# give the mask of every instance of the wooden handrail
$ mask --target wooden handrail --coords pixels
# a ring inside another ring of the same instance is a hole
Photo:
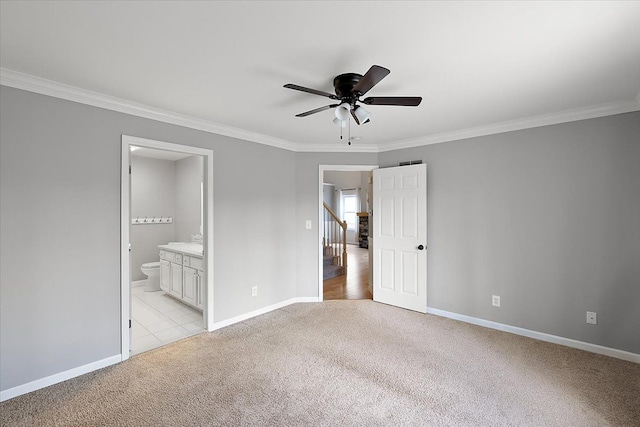
[[[346,230],[347,226],[346,222],[339,219],[339,218],[333,211],[326,203],[327,202],[323,202],[323,205],[324,207],[338,224],[344,229],[342,230]]]
[[[346,239],[347,223],[339,218],[327,204],[323,201],[323,206],[333,219],[340,227],[342,233],[336,233],[335,226],[333,231],[330,226],[328,230],[325,227],[323,239],[323,247],[330,247],[333,255],[340,261],[337,263],[343,267],[343,274],[347,275],[347,262]],[[336,255],[335,250],[336,243],[339,247],[340,255]],[[338,239],[334,239],[336,234],[341,234],[341,236],[338,235]],[[329,235],[327,237],[327,230]]]

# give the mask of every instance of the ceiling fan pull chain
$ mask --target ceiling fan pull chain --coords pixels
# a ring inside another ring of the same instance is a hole
[[[350,125],[351,121],[352,120],[348,119],[348,145],[351,145],[351,132]]]

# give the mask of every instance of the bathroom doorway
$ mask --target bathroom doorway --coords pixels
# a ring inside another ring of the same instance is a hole
[[[122,294],[122,359],[178,340],[210,329],[213,324],[212,223],[212,151],[198,148],[122,135],[122,278],[121,282]]]

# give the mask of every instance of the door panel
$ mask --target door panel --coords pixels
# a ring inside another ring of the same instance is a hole
[[[418,219],[416,215],[418,202],[417,197],[401,197],[401,204],[402,219],[401,224],[401,237],[408,238],[418,239]]]
[[[381,287],[392,291],[394,290],[395,280],[395,251],[391,250],[386,250],[382,249],[384,250],[380,250],[380,262],[375,264],[379,266],[380,275],[381,279],[380,284]]]
[[[373,259],[374,263],[373,284],[373,299],[377,301],[421,312],[426,312],[427,304],[427,251],[418,249],[419,245],[427,246],[427,207],[426,164],[406,166],[373,170],[374,183],[373,194]]]
[[[394,211],[395,201],[393,197],[384,197],[380,199],[380,200],[378,213],[376,219],[380,227],[380,232],[382,236],[394,237],[394,222],[395,224],[394,215]],[[375,195],[374,198],[375,201]]]
[[[403,293],[417,296],[418,292],[418,255],[414,252],[401,252],[402,268],[402,276],[401,280]]]

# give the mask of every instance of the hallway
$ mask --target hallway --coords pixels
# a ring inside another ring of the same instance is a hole
[[[372,295],[368,288],[369,266],[369,250],[353,245],[347,245],[348,270],[346,276],[344,275],[329,279],[323,281],[323,300],[349,299],[372,299]]]

